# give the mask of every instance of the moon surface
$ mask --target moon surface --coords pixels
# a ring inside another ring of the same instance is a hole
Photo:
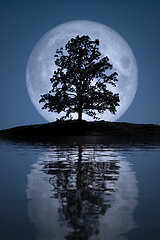
[[[42,110],[43,104],[39,104],[40,95],[47,93],[51,90],[52,86],[50,80],[53,74],[57,67],[54,62],[55,60],[54,56],[56,52],[56,49],[63,47],[64,48],[67,42],[72,38],[77,36],[88,35],[92,40],[99,39],[100,41],[99,51],[101,52],[101,58],[108,56],[110,61],[114,68],[110,70],[110,74],[115,71],[118,73],[118,81],[116,87],[108,86],[108,89],[115,93],[119,93],[120,101],[120,106],[117,107],[117,111],[115,115],[110,113],[107,109],[103,114],[97,114],[100,119],[108,121],[115,121],[119,119],[126,111],[129,107],[133,100],[136,93],[137,88],[138,84],[138,70],[135,57],[131,49],[127,43],[117,32],[105,25],[96,22],[90,21],[73,21],[62,24],[52,29],[43,36],[37,43],[34,47],[29,57],[26,70],[26,79],[27,89],[32,102],[35,107],[38,111],[47,121],[51,122],[65,115],[64,113],[58,114],[54,112],[48,112],[48,109]],[[83,119],[91,121],[94,119],[84,114],[83,115]],[[77,113],[72,114],[73,118],[77,118]]]

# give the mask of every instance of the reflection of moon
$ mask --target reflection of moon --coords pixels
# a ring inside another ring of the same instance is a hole
[[[100,47],[99,49],[103,57],[108,56],[113,66],[112,70],[118,72],[118,80],[117,87],[113,89],[109,87],[113,92],[119,93],[120,97],[120,105],[117,109],[116,115],[111,114],[108,110],[102,115],[97,115],[102,119],[111,121],[115,121],[123,115],[128,108],[132,102],[136,92],[138,81],[138,73],[137,68],[136,61],[131,49],[126,42],[120,35],[110,28],[106,26],[99,23],[88,21],[75,21],[66,23],[54,28],[45,34],[39,41],[35,46],[29,58],[26,71],[27,88],[28,88],[29,95],[34,105],[39,112],[44,118],[50,122],[55,120],[57,118],[61,117],[61,115],[54,113],[48,112],[48,110],[41,110],[42,105],[39,104],[40,94],[48,93],[51,89],[51,85],[49,79],[51,78],[56,67],[54,63],[54,56],[57,48],[64,47],[67,42],[73,37],[80,35],[89,35],[93,39],[100,39]],[[88,120],[92,120],[92,118],[84,114],[84,118]],[[73,117],[78,117],[75,113]]]
[[[125,239],[122,235],[130,231],[135,225],[133,218],[133,213],[137,204],[137,196],[138,192],[137,185],[137,181],[128,161],[114,150],[101,147],[95,149],[89,146],[83,149],[83,161],[89,162],[90,161],[96,161],[101,163],[108,162],[114,162],[116,161],[119,166],[119,175],[118,180],[114,182],[111,180],[106,182],[110,189],[114,189],[117,191],[112,191],[111,194],[107,195],[105,200],[111,199],[111,206],[103,216],[99,217],[100,226],[98,235],[99,239],[113,239],[120,240]],[[55,147],[48,149],[48,151],[33,165],[33,169],[29,175],[28,173],[27,198],[30,199],[28,206],[29,215],[31,222],[33,222],[39,234],[37,239],[44,240],[57,239],[65,239],[65,236],[69,230],[64,224],[63,228],[58,222],[58,214],[59,204],[57,199],[53,198],[53,187],[51,184],[51,177],[54,175],[45,174],[42,170],[44,162],[53,162],[58,160],[59,163],[72,160],[73,162],[77,161],[77,148],[73,149],[68,153],[69,149],[64,150],[59,150]],[[67,155],[71,156],[71,160],[67,160]],[[72,182],[74,187],[74,177],[71,182]],[[95,159],[92,158],[95,154]]]

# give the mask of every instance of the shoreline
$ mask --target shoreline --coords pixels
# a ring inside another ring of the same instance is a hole
[[[96,121],[93,122],[83,121],[80,123],[76,120],[70,120],[66,121],[57,121],[50,123],[31,125],[21,126],[7,129],[3,130],[0,130],[0,139],[9,139],[11,140],[41,142],[54,141],[57,137],[61,138],[64,137],[75,136],[92,137],[90,136],[99,137],[103,137],[107,138],[110,142],[114,141],[119,142],[135,141],[142,142],[146,142],[151,141],[160,142],[160,125],[150,124],[136,124],[124,122],[118,122]]]

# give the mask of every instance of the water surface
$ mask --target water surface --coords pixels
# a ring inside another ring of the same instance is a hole
[[[68,240],[98,240],[115,240],[148,239],[156,240],[160,239],[160,211],[159,207],[160,197],[160,189],[159,185],[160,179],[159,171],[160,167],[160,148],[157,144],[148,145],[150,144],[119,145],[107,143],[104,138],[70,138],[60,139],[51,144],[30,144],[1,141],[0,148],[0,233],[0,239],[8,240],[12,239],[59,240],[67,239]]]

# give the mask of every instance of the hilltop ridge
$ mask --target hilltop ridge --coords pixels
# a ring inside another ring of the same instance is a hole
[[[57,121],[50,123],[33,125],[21,126],[3,130],[0,131],[0,139],[11,139],[29,141],[53,141],[56,137],[69,136],[104,136],[111,140],[124,141],[122,140],[129,141],[160,141],[160,126],[153,124],[137,124],[122,122],[117,122],[97,121],[91,122],[83,121],[80,123],[76,120],[70,120],[66,121]]]

